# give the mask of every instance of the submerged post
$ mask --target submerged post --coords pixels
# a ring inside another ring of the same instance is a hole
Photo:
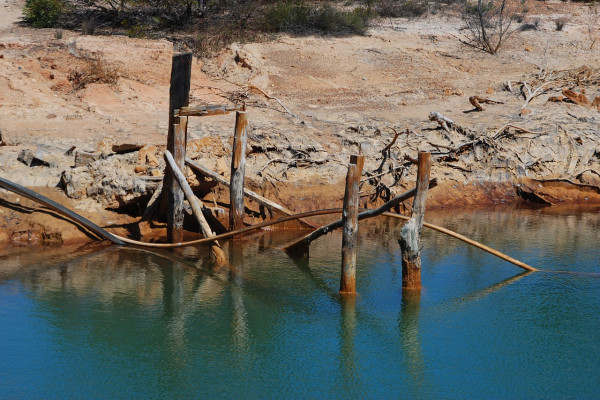
[[[421,289],[421,271],[420,240],[423,224],[426,200],[431,164],[431,154],[428,152],[420,151],[418,157],[418,167],[416,188],[417,192],[414,199],[411,217],[402,229],[399,242],[402,253],[402,286],[406,289]]]
[[[244,209],[244,185],[246,160],[247,134],[247,125],[248,127],[247,113],[244,105],[241,111],[236,112],[236,119],[233,144],[233,150],[231,166],[230,191],[230,207],[229,218],[230,230],[235,230],[243,227]]]
[[[352,155],[350,159],[350,163],[348,167],[342,217],[343,230],[342,249],[342,260],[340,284],[340,293],[345,294],[352,294],[356,293],[356,245],[358,226],[359,186],[361,176],[364,163],[364,156],[360,155]]]
[[[187,118],[181,118],[173,116],[176,110],[189,104],[189,98],[191,75],[192,53],[173,54],[169,98],[169,119],[167,143],[167,150],[172,153],[177,165],[182,170],[185,166],[186,133],[187,127]],[[175,179],[171,170],[167,168],[165,172],[162,201],[161,214],[167,214],[167,235],[170,242],[174,243],[183,241],[183,192]]]

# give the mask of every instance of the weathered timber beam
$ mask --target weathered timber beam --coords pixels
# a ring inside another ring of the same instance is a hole
[[[168,150],[164,152],[164,156],[175,177],[186,197],[199,224],[202,234],[208,238],[215,236],[204,216],[202,211],[205,207],[203,203],[195,196],[185,177],[181,171],[177,166],[173,157]],[[211,250],[217,264],[222,264],[227,261],[225,255],[220,247],[219,243],[215,241],[211,247]]]
[[[352,155],[348,167],[343,207],[342,222],[343,227],[342,250],[342,259],[340,283],[340,293],[345,294],[356,294],[356,257],[358,229],[359,183],[364,163],[364,155]]]
[[[87,219],[66,208],[50,199],[31,190],[3,178],[0,178],[0,186],[8,190],[18,194],[36,202],[46,206],[56,212],[74,221],[93,232],[98,236],[108,240],[115,244],[120,245],[125,243],[118,238]]]
[[[175,111],[175,116],[205,116],[224,115],[236,111],[243,111],[243,105],[211,105],[209,106],[195,106],[183,107]]]
[[[422,230],[425,211],[426,199],[429,186],[428,184],[431,166],[431,154],[428,152],[420,151],[418,155],[418,166],[416,188],[417,193],[414,198],[411,216],[410,220],[403,226],[399,242],[402,253],[402,287],[408,289],[421,289],[421,270],[420,239]]]
[[[342,219],[339,219],[312,232],[284,247],[284,250],[289,253],[297,256],[308,257],[310,243],[320,237],[342,226]],[[360,220],[377,216],[389,210],[398,204],[412,197],[417,193],[417,189],[415,188],[399,195],[375,209],[365,211],[358,214],[358,220]],[[432,179],[429,183],[429,187],[432,188],[437,185],[437,179]]]
[[[294,213],[286,208],[272,201],[267,199],[248,189],[244,187],[244,194],[253,200],[262,205],[268,208],[276,210],[281,212],[287,215],[291,215]],[[188,166],[204,175],[213,179],[219,183],[224,185],[230,188],[230,182],[225,178],[219,174],[201,165],[194,161],[189,158],[186,158],[185,161]]]

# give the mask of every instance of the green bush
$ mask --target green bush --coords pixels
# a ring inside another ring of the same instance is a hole
[[[265,12],[264,21],[264,29],[271,31],[288,32],[297,34],[318,32],[324,34],[347,34],[352,33],[365,34],[372,15],[368,9],[359,7],[351,11],[344,11],[328,5],[321,7],[316,7],[310,6],[301,2],[294,2],[286,1],[267,8]]]
[[[420,0],[382,0],[377,5],[377,11],[380,16],[385,17],[397,18],[398,17],[413,18],[421,16],[427,12],[427,2]]]
[[[26,0],[23,10],[24,20],[37,28],[47,28],[55,26],[65,10],[65,3],[61,0]]]

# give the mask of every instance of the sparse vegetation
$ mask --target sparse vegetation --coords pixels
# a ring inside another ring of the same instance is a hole
[[[428,11],[427,6],[427,2],[419,0],[382,0],[377,3],[376,8],[378,14],[383,17],[388,17],[395,18],[399,17],[412,18],[418,17],[424,14]]]
[[[475,3],[469,0],[464,0],[463,7],[463,19],[466,24],[467,32],[461,42],[472,47],[495,55],[505,42],[515,30],[513,22],[521,10],[522,6],[518,0],[479,0]]]
[[[555,27],[556,31],[562,31],[566,23],[566,18],[558,18],[554,20],[555,24]]]
[[[519,29],[521,31],[527,31],[538,30],[539,28],[539,19],[535,18],[532,22],[527,22],[522,25],[521,26]]]
[[[56,26],[59,20],[63,14],[66,8],[66,4],[61,0],[26,0],[23,10],[24,20],[37,28],[48,28]]]
[[[71,81],[74,90],[84,89],[88,85],[94,83],[116,84],[120,76],[120,74],[117,68],[107,66],[103,61],[94,59],[88,59],[84,68],[72,70],[68,77],[69,81]]]
[[[284,2],[268,7],[266,10],[264,18],[264,27],[268,30],[295,33],[307,33],[316,32],[324,34],[338,34],[356,33],[363,34],[366,30],[368,26],[369,20],[372,16],[370,11],[364,8],[360,7],[350,11],[345,11],[328,5],[322,6],[314,6],[306,4],[302,2]]]

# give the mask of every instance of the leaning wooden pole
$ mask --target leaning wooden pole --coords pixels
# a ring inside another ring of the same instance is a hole
[[[246,157],[245,153],[247,145],[247,130],[248,122],[245,107],[240,111],[236,112],[236,119],[233,144],[233,150],[231,166],[230,191],[230,205],[229,220],[230,230],[236,230],[243,227],[244,212],[244,187],[245,173]]]
[[[418,162],[417,183],[416,188],[417,192],[414,199],[411,217],[402,229],[399,242],[402,252],[402,287],[408,289],[417,289],[421,288],[421,271],[420,240],[424,219],[426,199],[431,165],[431,153],[420,151],[418,157]]]
[[[72,211],[50,199],[29,189],[3,178],[0,178],[0,187],[25,197],[31,200],[44,205],[54,211],[76,222],[98,236],[108,240],[115,244],[120,245],[125,244],[117,236],[110,233],[100,227],[82,216]]]
[[[178,183],[181,187],[186,197],[199,224],[201,231],[205,238],[210,238],[215,236],[205,218],[202,210],[205,208],[202,202],[195,196],[184,175],[181,171],[171,153],[167,150],[164,155],[166,161],[173,173]],[[226,263],[227,259],[218,242],[214,241],[211,245],[211,251],[215,263],[221,265]]]
[[[191,79],[192,53],[173,54],[169,98],[169,115],[167,145],[167,150],[172,154],[180,168],[184,166],[178,161],[183,153],[183,163],[185,162],[186,132],[186,126],[182,127],[180,123],[183,118],[175,117],[175,111],[188,105]],[[164,180],[160,211],[161,216],[167,215],[167,230],[168,240],[173,243],[183,241],[183,213],[179,214],[179,210],[183,210],[183,194],[172,173],[167,169]],[[179,123],[179,129],[175,128]]]
[[[359,184],[364,164],[364,156],[360,155],[352,155],[350,159],[346,180],[346,185],[343,205],[342,222],[343,227],[342,250],[342,259],[340,283],[340,293],[345,294],[352,294],[356,293],[356,245],[358,229],[359,188]]]

